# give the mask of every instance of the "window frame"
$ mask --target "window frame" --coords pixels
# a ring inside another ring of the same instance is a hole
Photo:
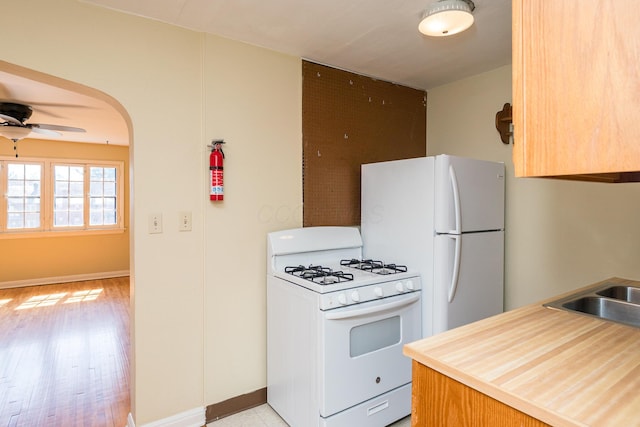
[[[17,238],[105,234],[121,233],[125,231],[124,217],[125,179],[124,161],[85,159],[46,158],[23,157],[17,158],[6,156],[0,156],[0,189],[3,195],[0,199],[0,239],[9,238]],[[33,164],[38,164],[42,165],[40,186],[41,190],[40,209],[41,227],[30,229],[7,229],[8,177],[8,163]],[[80,166],[84,168],[83,210],[84,226],[54,226],[54,203],[55,165],[70,166]],[[116,168],[116,224],[102,225],[90,225],[90,167]]]

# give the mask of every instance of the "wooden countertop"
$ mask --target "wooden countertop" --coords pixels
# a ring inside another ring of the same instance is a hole
[[[458,328],[404,346],[404,354],[420,363],[544,422],[556,426],[640,426],[640,328],[629,326],[541,306],[542,301]],[[637,281],[612,278],[583,288],[609,283],[640,285]],[[548,300],[553,300],[577,292],[573,291]]]

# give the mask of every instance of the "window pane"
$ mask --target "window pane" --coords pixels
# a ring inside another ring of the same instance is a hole
[[[25,228],[39,228],[40,226],[40,214],[38,213],[26,213],[25,216]]]
[[[9,229],[13,229],[24,228],[24,224],[23,215],[20,213],[9,213],[8,216],[7,228]]]
[[[40,179],[41,165],[28,164],[26,165],[25,166],[25,179],[28,180],[32,180],[39,181]]]
[[[69,167],[67,166],[55,166],[55,180],[58,181],[58,180],[63,181],[68,181],[69,179]]]
[[[83,224],[83,212],[71,211],[69,214],[69,225],[72,226],[82,226]]]
[[[68,210],[68,199],[66,198],[56,198],[55,201],[55,205],[54,210],[57,211],[64,211]]]
[[[90,193],[90,224],[95,226],[116,224],[117,189],[116,176],[116,167],[91,167],[90,176],[91,176]]]
[[[40,212],[40,199],[38,198],[27,198],[25,201],[25,212]]]
[[[104,224],[107,225],[114,225],[117,223],[116,218],[116,211],[114,210],[105,210],[104,215]]]
[[[24,181],[10,180],[8,183],[8,192],[7,194],[9,197],[14,196],[23,196],[24,194]]]
[[[10,212],[23,212],[24,210],[24,199],[22,198],[11,197],[7,198],[7,211]]]
[[[103,199],[101,198],[91,198],[90,200],[91,206],[91,211],[98,210],[102,211],[103,207]]]
[[[69,186],[69,194],[70,196],[81,197],[83,196],[83,191],[84,183],[82,182],[71,182]]]
[[[90,179],[93,180],[102,180],[103,176],[103,168],[99,167],[91,167],[90,170]]]
[[[69,200],[69,209],[73,211],[82,211],[84,202],[83,198],[77,197],[70,197]]]
[[[25,194],[26,196],[39,197],[40,195],[40,183],[39,181],[29,180],[30,181],[25,181]]]
[[[93,196],[102,196],[103,194],[103,186],[101,182],[97,182],[93,181],[90,184],[90,195]]]
[[[13,180],[13,179],[22,180],[26,177],[24,175],[25,171],[24,164],[13,164],[13,163],[8,165],[8,179]]]
[[[84,181],[84,167],[82,166],[72,166],[70,167],[69,168],[69,180],[72,181]]]
[[[56,211],[54,215],[54,226],[69,226],[68,213],[67,211]]]
[[[79,227],[84,225],[84,216],[83,212],[84,206],[84,166],[55,165],[54,206],[54,227],[62,227],[75,226]]]
[[[104,223],[103,214],[101,211],[95,212],[97,211],[92,211],[90,217],[90,225],[101,225]]]
[[[114,182],[105,182],[104,185],[104,195],[107,196],[116,196],[116,183]]]
[[[7,225],[7,229],[40,228],[40,223],[41,173],[42,166],[38,164],[14,163],[7,163],[7,188],[6,201]]]
[[[69,183],[66,181],[56,181],[55,186],[55,190],[54,190],[56,197],[63,196],[68,196],[69,194]]]

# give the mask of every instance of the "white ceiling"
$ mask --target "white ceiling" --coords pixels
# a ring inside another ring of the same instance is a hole
[[[430,38],[418,32],[417,27],[424,9],[434,0],[275,0],[267,1],[245,0],[79,0],[84,2],[150,18],[194,30],[218,35],[375,78],[425,90],[511,63],[511,0],[475,0],[474,25],[463,33],[443,38]],[[87,133],[64,133],[61,140],[128,145],[128,130],[122,116],[110,105],[104,101],[50,82],[46,79],[30,78],[0,60],[0,101],[17,101],[34,106],[34,112],[28,123],[42,123],[87,128]],[[54,139],[38,134],[31,134],[42,139]]]
[[[474,25],[467,31],[450,37],[430,38],[418,32],[418,24],[426,7],[436,0],[215,0],[81,0],[89,3],[260,46],[338,68],[420,89],[427,89],[499,67],[511,63],[511,0],[475,0]]]

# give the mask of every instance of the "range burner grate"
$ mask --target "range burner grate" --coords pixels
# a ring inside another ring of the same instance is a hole
[[[349,260],[340,260],[340,265],[371,272],[376,274],[385,275],[407,272],[407,267],[403,265],[391,264],[392,263],[387,264],[381,261],[368,259],[366,260],[351,259]]]
[[[292,275],[305,279],[309,281],[323,285],[327,285],[344,282],[351,281],[353,280],[353,274],[347,273],[340,271],[335,271],[330,268],[319,266],[304,266],[300,265],[295,267],[285,267],[285,272]]]

